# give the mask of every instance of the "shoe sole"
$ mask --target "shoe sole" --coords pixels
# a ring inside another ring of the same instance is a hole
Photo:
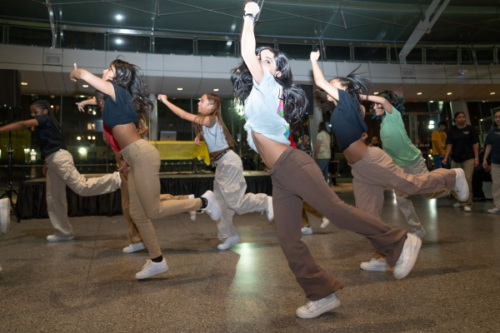
[[[338,298],[333,302],[325,305],[313,313],[308,313],[302,314],[297,311],[296,312],[297,317],[304,319],[312,319],[317,317],[325,313],[335,309],[339,307],[340,305],[340,301]]]
[[[168,271],[169,269],[169,267],[167,267],[163,270],[162,268],[162,270],[146,276],[140,277],[137,276],[137,273],[136,275],[136,279],[139,280],[146,279],[156,275],[164,273]]]
[[[364,265],[362,265],[366,263],[362,263],[361,262],[360,267],[361,269],[367,271],[385,272],[387,269],[387,265],[385,264],[384,266],[380,265],[380,266],[371,267],[369,263],[367,263]]]
[[[410,273],[414,266],[418,257],[419,251],[421,247],[422,243],[420,239],[417,237],[413,235],[415,237],[408,238],[407,241],[411,240],[412,243],[416,243],[414,244],[410,244],[411,248],[411,254],[410,259],[407,263],[404,268],[398,269],[400,267],[395,267],[393,272],[393,276],[397,279],[402,279],[408,275]]]

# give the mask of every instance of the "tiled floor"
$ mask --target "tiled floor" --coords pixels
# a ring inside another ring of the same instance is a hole
[[[123,216],[107,217],[98,216],[71,218],[77,238],[71,242],[50,244],[44,239],[52,231],[49,219],[14,221],[8,233],[0,237],[0,324],[0,332],[331,332],[500,332],[500,215],[486,214],[492,202],[474,203],[472,214],[452,208],[453,200],[449,198],[428,200],[416,195],[414,204],[428,233],[413,272],[404,280],[395,280],[390,273],[365,272],[359,269],[360,262],[369,259],[372,252],[369,242],[361,236],[330,226],[320,230],[318,218],[310,217],[314,231],[313,235],[303,237],[319,264],[343,280],[348,286],[337,294],[342,302],[340,307],[315,319],[298,319],[294,310],[305,302],[304,296],[288,267],[276,239],[274,224],[268,223],[265,216],[257,213],[234,217],[242,242],[228,251],[217,251],[216,226],[206,215],[199,215],[195,223],[185,214],[155,222],[159,241],[170,267],[168,272],[140,282],[133,277],[147,259],[146,251],[125,255],[121,250],[127,243],[127,226]],[[391,225],[406,227],[391,191],[385,191],[384,220]],[[349,186],[335,187],[341,198],[350,203],[354,202]]]

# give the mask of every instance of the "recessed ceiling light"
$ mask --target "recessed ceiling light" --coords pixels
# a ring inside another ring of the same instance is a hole
[[[495,92],[490,92],[490,95],[495,95],[497,93]]]
[[[452,95],[452,92],[447,92],[448,97],[450,95]]]
[[[218,92],[219,90],[219,88],[214,88],[213,90],[214,92]]]
[[[374,92],[374,95],[378,95],[380,93],[378,92]]]
[[[430,100],[429,103],[434,103],[434,101],[432,100]]]
[[[120,45],[122,45],[124,42],[122,39],[118,38],[115,39],[115,44]]]
[[[417,92],[417,95],[420,95],[418,96],[422,95],[422,92]]]
[[[87,84],[82,85],[83,88],[87,88],[90,86]]]
[[[116,16],[115,14],[115,19],[118,21],[122,21],[124,18],[125,17],[121,14],[117,14]]]
[[[182,91],[184,89],[182,87],[178,87],[177,89],[178,91]]]
[[[26,82],[21,82],[21,85],[26,86],[29,84]]]

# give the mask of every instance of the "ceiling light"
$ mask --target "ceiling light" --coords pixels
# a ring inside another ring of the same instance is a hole
[[[452,95],[452,92],[447,92],[448,97],[450,95]]]
[[[21,85],[26,86],[29,84],[26,82],[21,82]]]
[[[184,89],[181,87],[179,87],[178,86],[177,91],[181,91]]]
[[[213,90],[214,92],[218,92],[219,90],[219,88],[214,88]]]
[[[120,45],[122,45],[124,43],[122,39],[118,38],[115,39],[115,44]]]
[[[490,95],[495,95],[497,93],[495,92],[490,92]]]
[[[378,95],[380,93],[378,92],[374,92],[374,95]]]
[[[434,101],[432,100],[430,100],[429,103],[434,103]]]
[[[83,84],[82,86],[83,88],[87,88],[90,86],[87,84]]]
[[[418,96],[422,95],[422,92],[417,92],[417,95],[420,95]]]
[[[116,14],[118,15],[115,15],[115,19],[118,21],[122,21],[124,18],[124,16],[120,14]]]

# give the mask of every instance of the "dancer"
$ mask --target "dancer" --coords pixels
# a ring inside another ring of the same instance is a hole
[[[219,219],[220,213],[219,208],[215,200],[213,192],[207,191],[201,198],[181,200],[161,200],[160,195],[159,169],[161,163],[159,153],[155,147],[137,133],[136,126],[140,114],[145,114],[153,103],[147,98],[142,80],[136,66],[117,58],[110,64],[109,68],[104,70],[102,79],[83,69],[78,69],[76,65],[70,76],[73,81],[82,80],[93,86],[98,92],[98,100],[102,98],[103,102],[103,123],[111,129],[114,138],[120,149],[120,153],[130,167],[128,178],[128,186],[130,202],[130,212],[133,220],[142,237],[145,246],[149,253],[150,258],[143,267],[136,275],[136,279],[142,279],[168,271],[168,266],[162,254],[151,220],[194,210],[206,211],[214,221]]]
[[[214,189],[215,197],[221,210],[221,218],[218,224],[218,238],[224,242],[216,246],[220,250],[226,250],[241,241],[237,229],[233,223],[234,213],[243,214],[258,211],[266,211],[268,221],[273,221],[272,197],[262,194],[245,193],[247,186],[243,174],[242,159],[230,148],[234,145],[234,141],[222,119],[220,98],[213,94],[203,94],[198,103],[198,115],[189,113],[173,104],[169,101],[166,95],[158,95],[158,99],[162,102],[180,118],[190,121],[195,125],[197,143],[202,138],[204,138],[213,162],[216,167],[214,182]]]
[[[35,127],[35,136],[37,140],[45,162],[43,170],[46,177],[46,199],[49,218],[55,230],[54,234],[46,237],[49,242],[69,241],[74,239],[73,229],[68,219],[67,210],[66,185],[80,196],[91,196],[103,194],[115,191],[120,187],[120,179],[119,172],[99,177],[86,178],[78,172],[75,167],[72,155],[65,148],[63,130],[54,116],[50,103],[45,100],[38,100],[30,106],[32,119],[16,122],[0,127],[0,133],[17,130],[27,129],[31,127]]]
[[[278,50],[267,47],[256,48],[253,23],[260,7],[254,2],[248,2],[245,6],[245,12],[241,40],[241,52],[244,62],[232,71],[232,81],[235,94],[240,100],[245,102],[245,128],[248,134],[247,140],[251,148],[260,154],[270,173],[273,184],[273,206],[279,243],[293,273],[309,299],[307,303],[297,309],[296,315],[301,318],[314,318],[341,305],[335,292],[344,287],[344,283],[327,272],[316,263],[305,243],[301,241],[301,222],[302,200],[307,201],[337,226],[366,236],[377,250],[386,254],[389,265],[395,267],[394,276],[399,279],[405,277],[412,269],[417,258],[421,243],[419,238],[400,229],[390,227],[379,219],[342,202],[326,183],[318,166],[310,156],[302,151],[289,147],[289,123],[298,122],[303,118],[307,101],[305,94],[297,85],[292,84],[292,73],[286,56]]]
[[[433,158],[434,162],[434,169],[436,169],[444,167],[442,163],[446,153],[446,144],[447,132],[446,134],[447,126],[447,122],[443,120],[438,123],[438,129],[434,130],[431,135],[432,145]]]
[[[404,98],[399,96],[394,91],[386,91],[377,96],[373,95],[360,95],[360,99],[372,102],[376,118],[380,118],[382,121],[380,128],[380,137],[382,141],[383,149],[392,159],[394,163],[402,168],[405,173],[413,175],[424,174],[430,173],[427,167],[421,152],[411,141],[406,132],[402,118],[404,110]],[[396,200],[401,211],[405,217],[410,229],[410,232],[421,238],[425,236],[426,232],[422,225],[408,194],[395,189]],[[365,270],[378,271],[385,271],[387,267],[384,254],[375,253],[371,261],[361,263],[360,267]],[[451,192],[447,190],[443,190],[434,193],[422,194],[427,198],[435,198],[447,195]],[[377,209],[374,211],[366,211],[380,217],[382,208],[381,206],[368,206]]]
[[[474,168],[479,166],[479,154],[478,143],[479,141],[477,133],[474,128],[466,123],[466,114],[462,111],[455,113],[454,118],[456,125],[452,126],[448,132],[446,142],[447,144],[445,157],[441,163],[445,166],[449,164],[448,159],[451,155],[451,168],[459,168],[463,169],[469,188],[472,189],[472,179]],[[469,193],[469,196],[465,198],[461,198],[454,195],[457,198],[458,202],[454,204],[455,208],[463,207],[464,212],[471,212],[472,200],[472,193]]]
[[[488,157],[491,156],[491,168],[492,188],[492,192],[494,207],[490,209],[488,209],[488,213],[495,214],[500,213],[500,110],[496,110],[494,114],[495,126],[488,133],[485,140],[485,150],[483,159],[482,164],[484,169],[486,170],[489,168]]]

